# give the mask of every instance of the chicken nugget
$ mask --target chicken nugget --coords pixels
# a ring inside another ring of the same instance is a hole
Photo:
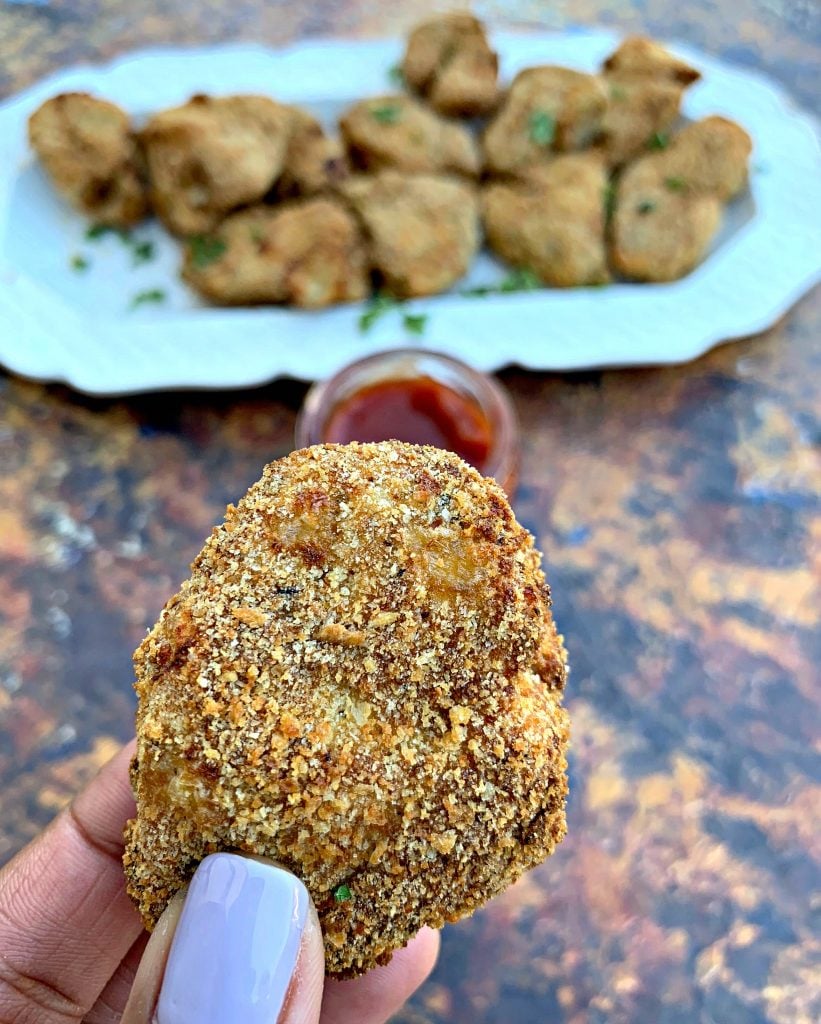
[[[446,290],[466,273],[479,247],[479,216],[477,195],[473,187],[456,179],[432,175],[408,175],[393,171],[385,171],[375,176],[357,176],[342,186],[342,192],[361,219],[368,242],[372,267],[383,277],[387,289],[393,294],[404,297],[428,295]]]
[[[679,116],[684,87],[673,80],[654,80],[648,77],[608,75],[606,81],[608,92],[608,105],[602,121],[601,146],[610,167],[619,167],[648,149],[654,141],[667,135]]]
[[[386,95],[360,101],[347,111],[340,120],[340,129],[353,163],[362,170],[374,171],[389,168],[419,173],[449,172],[471,177],[479,174],[480,158],[473,137],[462,125],[441,118],[417,100],[403,95]]]
[[[545,283],[564,287],[605,283],[609,280],[605,243],[605,215],[607,176],[604,161],[599,153],[564,154],[520,180],[491,183],[483,189],[482,212],[489,247],[502,258],[515,266],[533,270]]]
[[[669,178],[659,154],[643,158],[625,170],[618,187],[616,207],[612,222],[610,256],[613,267],[626,277],[648,282],[669,282],[685,276],[702,260],[721,223],[722,206],[718,198],[711,194],[698,193],[677,186],[677,179]]]
[[[231,215],[210,236],[193,236],[186,249],[182,277],[199,293],[217,304],[290,303],[312,309],[335,303],[364,299],[369,291],[369,278],[364,241],[358,223],[342,204],[330,198],[319,197],[275,206],[256,206]]]
[[[600,133],[602,120],[607,108],[607,93],[603,83],[598,77],[562,67],[543,66],[525,69],[516,76],[500,110],[484,132],[483,149],[487,170],[502,174],[519,174],[534,166],[547,162],[559,151],[577,150],[589,146]]]
[[[623,41],[614,53],[604,61],[603,67],[605,71],[623,75],[646,76],[658,81],[664,79],[677,82],[684,86],[690,85],[701,78],[700,72],[673,54],[655,40],[641,36],[630,36]]]
[[[207,540],[187,579],[135,654],[138,746],[131,770],[138,815],[127,826],[124,862],[129,892],[149,929],[206,854],[226,849],[270,857],[298,875],[312,894],[323,930],[328,974],[349,978],[384,963],[423,926],[437,927],[470,913],[552,852],[565,833],[567,715],[561,706],[566,657],[551,616],[549,593],[531,536],[517,523],[501,489],[452,454],[435,449],[390,443],[309,448],[273,463]]]
[[[402,64],[402,70],[407,84],[425,97],[434,109],[443,115],[468,117],[485,115],[493,110],[498,100],[498,58],[489,45],[482,22],[466,12],[451,12],[431,19],[415,27],[410,35]]]
[[[218,97],[199,95],[181,106],[163,111],[151,118],[141,133],[150,175],[152,202],[159,216],[170,230],[181,236],[211,231],[232,209],[261,200],[275,183],[282,171],[290,138],[293,114],[290,108],[265,97],[249,95]]]
[[[84,93],[64,93],[47,100],[30,116],[28,124],[29,140],[56,189],[75,209],[102,224],[119,227],[130,227],[140,221],[147,213],[147,200],[139,153],[127,114],[116,105]]]
[[[745,187],[748,177],[748,163],[752,148],[752,140],[745,130],[731,120],[718,116],[711,116],[688,125],[674,137],[668,148],[658,154],[658,162],[669,181],[680,181],[680,188],[696,193],[713,195],[725,202],[733,198]]]
[[[327,135],[320,124],[312,115],[298,107],[292,107],[292,127],[281,177],[275,188],[279,197],[303,197],[334,189],[349,175],[350,169],[344,147],[340,140]]]

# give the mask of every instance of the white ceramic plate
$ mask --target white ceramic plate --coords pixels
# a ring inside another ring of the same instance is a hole
[[[66,382],[87,393],[126,393],[176,387],[242,387],[287,375],[304,379],[322,378],[356,357],[407,341],[398,312],[386,315],[365,335],[357,326],[362,307],[349,306],[311,313],[278,308],[221,310],[205,307],[177,279],[177,245],[152,222],[137,233],[155,242],[158,258],[135,269],[128,249],[115,237],[86,242],[86,222],[57,199],[26,144],[26,118],[44,99],[63,90],[95,92],[122,105],[138,119],[199,92],[263,92],[284,101],[302,103],[331,125],[342,109],[358,98],[390,89],[388,71],[401,58],[401,41],[315,41],[276,51],[240,44],[209,49],[140,51],[100,67],[81,67],[61,72],[0,105],[0,363],[31,378]],[[821,277],[821,164],[815,126],[773,83],[680,46],[673,49],[702,70],[704,79],[686,94],[685,115],[692,119],[719,112],[739,121],[755,139],[750,191],[728,209],[723,230],[709,258],[690,276],[671,285],[615,285],[597,289],[549,290],[477,298],[451,294],[413,302],[406,310],[429,315],[421,345],[447,352],[487,371],[512,363],[543,370],[684,362],[722,341],[766,329]],[[611,33],[578,31],[559,34],[494,34],[505,79],[531,64],[554,63],[594,71],[619,40]],[[505,272],[484,254],[460,288],[499,281]],[[128,308],[135,294],[158,287],[168,294],[162,305]],[[71,269],[71,257],[81,252],[91,263],[84,273]]]

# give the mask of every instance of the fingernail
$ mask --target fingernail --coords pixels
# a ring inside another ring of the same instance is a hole
[[[159,1024],[273,1024],[281,1011],[295,968],[309,906],[308,892],[296,877],[274,866],[231,854],[214,854],[203,860],[192,879],[171,947],[156,1012]]]

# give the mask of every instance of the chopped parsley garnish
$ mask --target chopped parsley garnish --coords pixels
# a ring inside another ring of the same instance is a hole
[[[639,214],[644,215],[653,212],[656,208],[656,203],[651,200],[640,201],[636,209]]]
[[[610,88],[610,96],[613,100],[622,101],[627,98],[627,92],[622,86],[614,84]]]
[[[265,244],[265,234],[261,228],[257,225],[252,225],[250,229],[250,236],[253,243],[260,249]]]
[[[605,186],[603,192],[603,202],[606,222],[609,223],[614,215],[616,207],[617,196],[616,185],[612,182],[608,182]]]
[[[352,899],[352,893],[350,888],[347,884],[342,884],[335,889],[333,893],[333,900],[338,903],[346,902]]]
[[[149,262],[155,258],[155,243],[149,240],[134,241],[132,249],[133,264],[136,266]]]
[[[398,122],[401,116],[401,108],[395,104],[387,104],[371,108],[371,114],[374,119],[383,124],[394,124]]]
[[[219,260],[224,254],[227,248],[226,244],[222,239],[208,236],[192,236],[189,241],[191,259],[193,266],[197,269],[202,269]]]
[[[460,294],[466,297],[483,297],[495,293],[498,289],[492,286],[477,286],[462,290]]]
[[[97,241],[108,235],[115,234],[124,242],[128,243],[130,240],[130,232],[125,229],[104,224],[97,223],[90,226],[85,233],[85,237],[87,241]]]
[[[167,295],[165,291],[158,288],[143,291],[136,294],[131,301],[130,308],[134,309],[142,305],[163,303],[166,299]]]
[[[408,333],[418,336],[420,336],[424,333],[428,319],[428,315],[424,314],[414,314],[406,313],[403,317],[403,326]]]
[[[536,110],[529,116],[528,127],[529,137],[532,142],[538,146],[547,147],[554,141],[556,129],[556,119],[544,110]]]
[[[373,296],[368,302],[365,309],[359,317],[359,328],[362,333],[366,333],[380,318],[393,309],[400,305],[399,301],[391,296],[379,293]]]
[[[685,189],[686,185],[685,180],[679,177],[667,177],[665,180],[665,185],[670,191],[679,192]]]
[[[393,84],[399,87],[405,87],[405,77],[403,72],[401,66],[397,64],[390,68],[388,72],[388,78]]]
[[[77,272],[85,272],[90,266],[90,261],[82,254],[74,254],[70,260],[70,265],[71,269]]]
[[[668,147],[670,140],[669,133],[661,131],[655,131],[649,138],[647,142],[647,147],[652,150],[663,150]]]
[[[541,282],[537,274],[531,268],[514,268],[501,283],[499,287],[499,291],[505,293],[538,290],[541,286]]]

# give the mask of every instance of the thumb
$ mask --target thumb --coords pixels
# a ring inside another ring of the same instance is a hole
[[[145,950],[121,1024],[310,1024],[319,1022],[323,991],[324,953],[320,927],[308,891],[295,876],[270,862],[222,852],[203,859],[185,893],[178,894],[163,914]]]

